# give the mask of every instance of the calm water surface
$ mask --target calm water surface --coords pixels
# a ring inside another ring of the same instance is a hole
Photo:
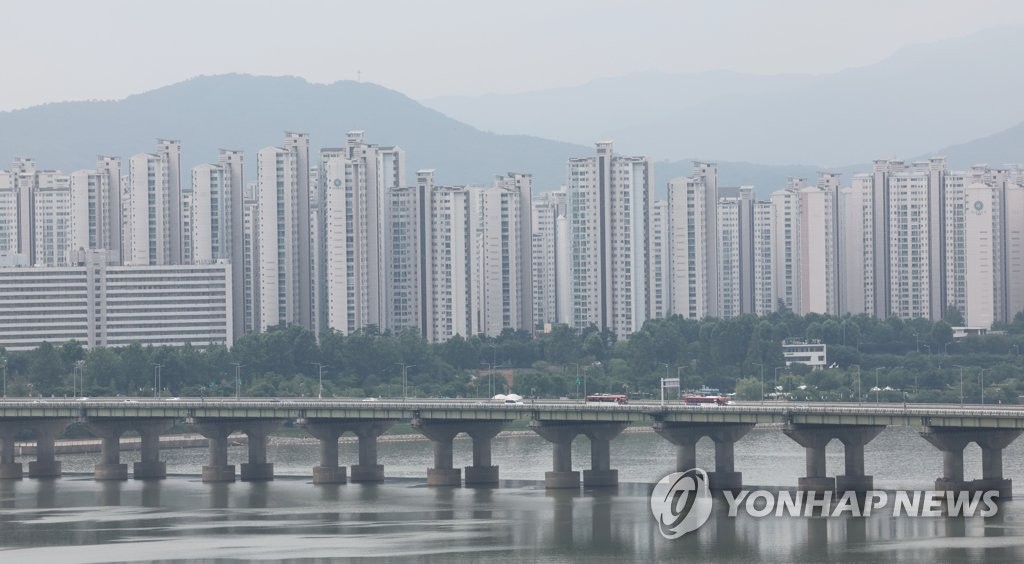
[[[652,433],[623,434],[612,443],[612,456],[623,483],[616,491],[548,492],[540,481],[551,463],[551,445],[534,436],[499,438],[494,443],[494,463],[500,465],[503,481],[500,488],[426,488],[425,469],[432,460],[428,441],[381,442],[380,453],[388,479],[383,485],[312,486],[309,469],[319,461],[315,442],[275,441],[270,450],[279,478],[271,483],[202,484],[195,475],[207,456],[204,449],[177,449],[162,452],[172,476],[165,481],[96,483],[88,475],[98,455],[63,456],[66,477],[56,480],[0,481],[0,562],[219,561],[243,560],[394,559],[428,562],[529,561],[627,562],[632,561],[757,562],[1024,562],[1024,502],[1009,501],[994,518],[892,518],[888,512],[866,518],[727,517],[725,502],[717,502],[710,522],[697,531],[672,542],[661,537],[649,510],[649,485],[675,469],[672,445]],[[908,428],[889,428],[868,446],[866,466],[880,488],[929,489],[942,466],[940,454]],[[747,484],[791,488],[804,469],[803,451],[776,429],[757,429],[736,445],[736,463]],[[1004,454],[1004,467],[1024,500],[1024,444],[1013,443]],[[574,445],[577,470],[589,465],[589,447],[582,436]],[[980,454],[976,447],[967,451],[967,479],[980,476]],[[842,473],[842,448],[834,443],[829,450],[829,473]],[[456,465],[469,465],[470,441],[456,440]],[[705,469],[713,469],[712,444],[701,442],[697,457]],[[342,445],[342,464],[352,464],[355,444]],[[239,464],[246,456],[244,446],[230,449],[231,461]],[[131,463],[139,453],[125,452],[122,460]]]

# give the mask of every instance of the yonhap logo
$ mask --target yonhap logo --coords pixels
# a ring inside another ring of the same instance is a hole
[[[708,477],[704,470],[697,468],[682,472],[678,472],[667,475],[656,484],[651,495],[651,510],[659,525],[659,531],[666,539],[675,539],[702,526],[708,519],[712,510],[712,500],[708,482]]]

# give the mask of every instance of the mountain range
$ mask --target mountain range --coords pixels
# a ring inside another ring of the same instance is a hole
[[[1024,52],[1024,28],[994,28],[960,38],[906,47],[876,64],[819,75],[754,75],[720,71],[684,74],[640,73],[598,80],[579,86],[521,93],[424,99],[425,104],[461,121],[489,131],[527,134],[579,143],[605,138],[614,139],[622,152],[647,154],[657,159],[678,159],[683,156],[780,165],[807,163],[834,167],[869,162],[874,158],[910,156],[952,150],[956,166],[972,164],[959,161],[962,143],[994,134],[1024,120],[1024,75],[1017,66],[1018,55]],[[1015,160],[1024,159],[1018,147]]]
[[[812,179],[820,169],[845,173],[868,170],[871,158],[915,158],[941,154],[956,168],[983,162],[996,165],[1024,161],[1024,73],[1010,72],[1015,53],[1024,52],[1024,37],[998,29],[984,34],[905,49],[877,65],[828,75],[787,75],[760,77],[724,72],[678,75],[651,73],[607,79],[572,88],[521,94],[426,101],[432,108],[395,91],[370,83],[342,81],[327,85],[310,83],[300,78],[232,74],[199,77],[118,100],[55,103],[0,113],[0,164],[22,155],[35,158],[41,167],[68,171],[94,167],[96,154],[127,156],[154,150],[156,137],[182,140],[184,167],[217,160],[219,147],[245,150],[251,180],[257,149],[282,143],[283,131],[309,131],[313,149],[342,145],[348,130],[365,130],[368,142],[404,147],[410,172],[431,167],[443,184],[484,184],[509,170],[533,173],[536,192],[554,189],[565,182],[565,159],[593,154],[593,141],[613,138],[617,153],[651,155],[655,160],[655,188],[662,195],[666,180],[689,173],[692,157],[719,162],[722,185],[754,184],[762,197],[783,186],[790,175]],[[632,104],[614,103],[628,97]]]

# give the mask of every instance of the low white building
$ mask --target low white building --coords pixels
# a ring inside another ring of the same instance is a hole
[[[801,364],[809,366],[815,370],[819,370],[824,369],[827,365],[827,345],[818,341],[813,341],[809,342],[796,340],[785,340],[782,344],[783,354],[787,368],[794,364]]]
[[[12,351],[33,349],[46,341],[56,345],[75,339],[86,346],[122,346],[137,342],[143,345],[162,346],[228,344],[232,343],[231,268],[229,264],[140,266],[107,266],[104,253],[87,253],[79,265],[59,267],[0,267],[0,346]]]

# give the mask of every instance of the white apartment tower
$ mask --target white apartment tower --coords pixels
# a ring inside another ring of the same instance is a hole
[[[904,170],[887,173],[888,191],[888,235],[889,239],[888,258],[889,315],[907,319],[931,316],[931,296],[933,287],[929,281],[932,253],[939,250],[931,247],[929,205],[929,174],[927,170]]]
[[[176,140],[158,139],[156,156],[162,161],[166,196],[166,216],[167,257],[165,262],[159,262],[154,264],[183,264],[185,252],[185,239],[186,235],[183,229],[184,222],[182,217],[183,205],[181,174],[181,142]]]
[[[82,170],[72,173],[70,178],[71,200],[71,231],[68,251],[87,250],[105,250],[107,259],[113,264],[119,264],[122,244],[121,239],[122,222],[121,207],[121,163],[119,157],[99,156],[95,170]]]
[[[580,328],[595,324],[600,329],[609,329],[622,337],[638,331],[650,313],[648,277],[650,194],[653,166],[646,157],[615,157],[610,141],[596,144],[596,157],[570,159],[568,163],[568,206],[570,211],[573,325]]]
[[[327,288],[327,322],[329,326],[346,334],[370,325],[383,329],[388,328],[388,304],[390,300],[387,271],[390,243],[388,226],[390,193],[404,182],[404,151],[395,147],[380,147],[365,143],[362,131],[351,131],[345,148],[321,150],[318,176],[324,200],[323,229],[326,243],[322,249],[324,268],[322,284]]]
[[[669,247],[669,204],[667,200],[657,200],[652,204],[650,243],[650,253],[651,253],[649,278],[651,286],[651,318],[664,318],[669,316],[671,312],[671,265]]]
[[[965,207],[963,228],[964,236],[964,287],[965,300],[963,313],[967,326],[989,328],[996,319],[997,312],[996,271],[999,258],[996,247],[997,230],[996,189],[980,181],[969,185],[965,191]]]
[[[471,265],[471,330],[473,334],[499,335],[506,329],[533,331],[533,313],[532,238],[527,230],[532,225],[531,208],[532,179],[530,175],[510,173],[506,176],[497,176],[493,188],[470,188],[470,233],[473,238],[470,256]]]
[[[536,324],[570,323],[571,299],[569,279],[569,238],[566,203],[568,193],[564,189],[542,194],[532,203],[532,235],[533,317]]]
[[[709,247],[715,245],[717,238],[707,241],[704,226],[707,222],[707,214],[717,214],[717,202],[710,208],[706,207],[706,185],[701,178],[679,177],[668,182],[668,246],[671,267],[670,304],[672,313],[691,319],[699,319],[711,315],[709,302],[714,301],[710,295],[707,280],[708,275]]]
[[[760,316],[768,315],[777,310],[777,304],[774,297],[774,279],[772,270],[774,261],[773,208],[770,201],[755,201],[753,205],[753,235],[752,239],[753,269],[753,291],[754,313]]]
[[[258,216],[258,279],[259,323],[257,330],[262,331],[279,324],[299,324],[303,297],[309,298],[309,289],[301,293],[301,281],[309,279],[308,267],[305,278],[301,277],[300,248],[308,248],[308,233],[302,234],[299,221],[300,201],[306,199],[304,209],[308,210],[308,196],[299,192],[298,176],[302,176],[294,150],[271,147],[260,150],[257,154]],[[307,214],[305,225],[310,221]]]
[[[70,178],[58,172],[52,171],[40,171],[37,176],[38,182],[32,194],[32,223],[33,251],[32,264],[36,266],[60,266],[66,264],[71,232],[71,199]]]
[[[293,169],[295,196],[291,203],[295,208],[294,223],[288,226],[294,230],[292,237],[296,251],[294,291],[295,301],[294,315],[289,317],[287,322],[301,325],[306,328],[315,331],[317,328],[313,318],[312,269],[310,194],[309,137],[308,133],[286,132],[283,149],[291,154],[294,161]],[[261,198],[261,209],[264,202]]]

